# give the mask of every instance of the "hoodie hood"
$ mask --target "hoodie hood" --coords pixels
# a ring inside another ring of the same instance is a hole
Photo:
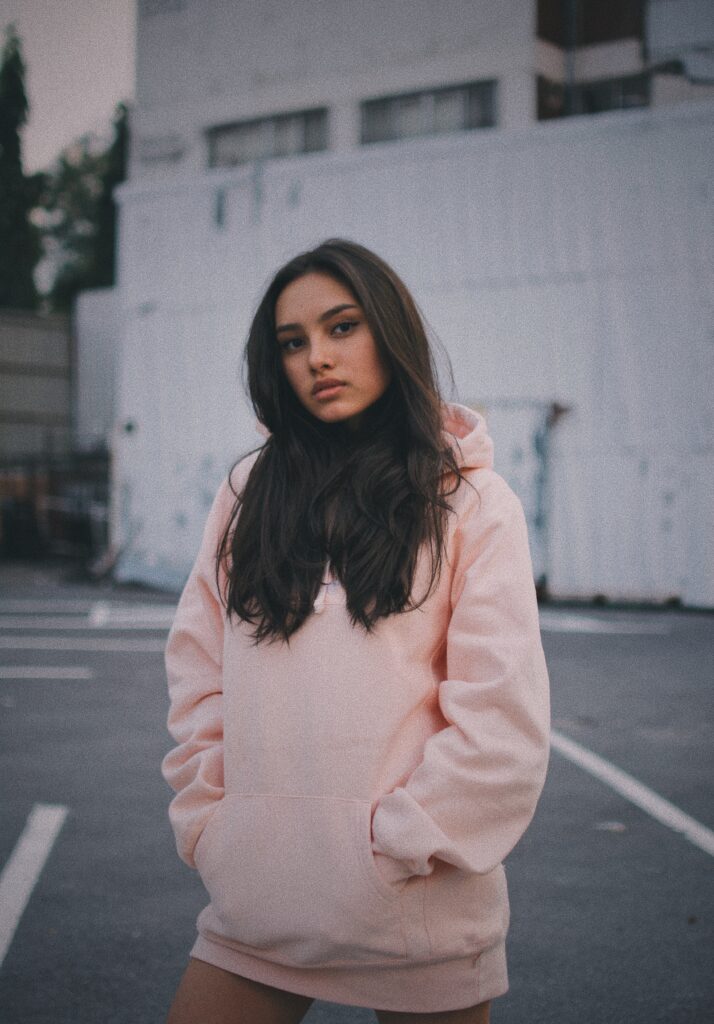
[[[444,435],[454,451],[460,469],[475,468],[493,468],[493,441],[488,433],[484,417],[469,407],[456,403],[443,403]]]
[[[484,417],[469,407],[456,403],[442,403],[443,410],[443,434],[454,451],[460,469],[473,468],[493,468],[493,442],[487,431]],[[256,431],[266,438],[270,437],[270,432],[260,420],[255,419]]]

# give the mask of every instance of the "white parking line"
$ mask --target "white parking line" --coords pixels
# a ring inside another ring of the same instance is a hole
[[[624,619],[618,620],[608,620],[590,616],[570,614],[540,610],[540,627],[542,632],[552,632],[624,635],[670,635],[672,626],[667,622],[636,621]]]
[[[557,731],[551,730],[551,744],[559,753],[604,783],[659,822],[671,829],[682,834],[685,838],[705,852],[714,856],[714,832],[696,820],[616,766]]]
[[[33,599],[0,599],[0,614],[36,614],[43,613],[60,614],[65,613],[88,614],[92,606],[92,602],[85,600],[79,600],[59,599],[55,600]]]
[[[90,668],[79,666],[24,666],[1,665],[0,670],[0,679],[80,680],[89,680],[94,678],[94,672]]]
[[[55,631],[84,630],[89,632],[99,630],[122,630],[161,631],[169,629],[173,618],[173,612],[161,612],[149,616],[139,613],[119,615],[104,619],[81,616],[50,617],[34,616],[0,616],[0,630],[50,630]]]
[[[144,624],[152,623],[158,628],[169,627],[175,615],[176,609],[176,604],[120,604],[103,601],[98,601],[93,604],[89,614],[89,620],[93,626],[101,628],[148,628]]]
[[[34,636],[0,635],[0,649],[104,652],[163,653],[166,645],[165,639],[156,639],[65,636]]]
[[[177,602],[133,602],[59,599],[55,600],[37,599],[0,599],[0,615],[38,615],[42,614],[57,615],[73,614],[80,615],[103,615],[106,608],[112,616],[126,612],[143,613],[150,615],[157,612],[165,613],[175,609]]]
[[[35,804],[27,820],[25,827],[0,875],[0,966],[4,959],[26,906],[68,812],[68,808],[61,805]]]
[[[92,626],[100,627],[109,621],[110,615],[110,606],[109,602],[101,601],[97,601],[92,606],[89,613],[89,620]]]

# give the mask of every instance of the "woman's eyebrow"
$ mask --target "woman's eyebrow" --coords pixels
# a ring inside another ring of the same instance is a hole
[[[341,304],[327,310],[319,316],[318,321],[323,322],[327,320],[332,316],[346,309],[360,309],[354,304]],[[289,323],[276,327],[276,333],[292,330],[300,329],[301,325],[298,323]]]

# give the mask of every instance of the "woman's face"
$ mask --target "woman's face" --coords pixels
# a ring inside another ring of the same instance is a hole
[[[275,306],[276,336],[281,352],[281,362],[288,381],[301,404],[317,418],[327,423],[344,422],[351,429],[357,429],[363,412],[382,396],[390,381],[392,373],[381,356],[362,309],[349,289],[326,273],[310,272],[293,281],[280,293]],[[320,389],[321,383],[337,381],[337,386]]]

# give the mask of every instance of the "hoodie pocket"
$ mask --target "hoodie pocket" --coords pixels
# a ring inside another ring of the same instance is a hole
[[[306,966],[334,963],[399,961],[407,958],[398,890],[378,874],[371,848],[371,810],[369,802],[329,797],[288,796],[280,794],[234,794],[224,796],[200,837],[194,856],[225,939],[261,952],[268,960]]]

